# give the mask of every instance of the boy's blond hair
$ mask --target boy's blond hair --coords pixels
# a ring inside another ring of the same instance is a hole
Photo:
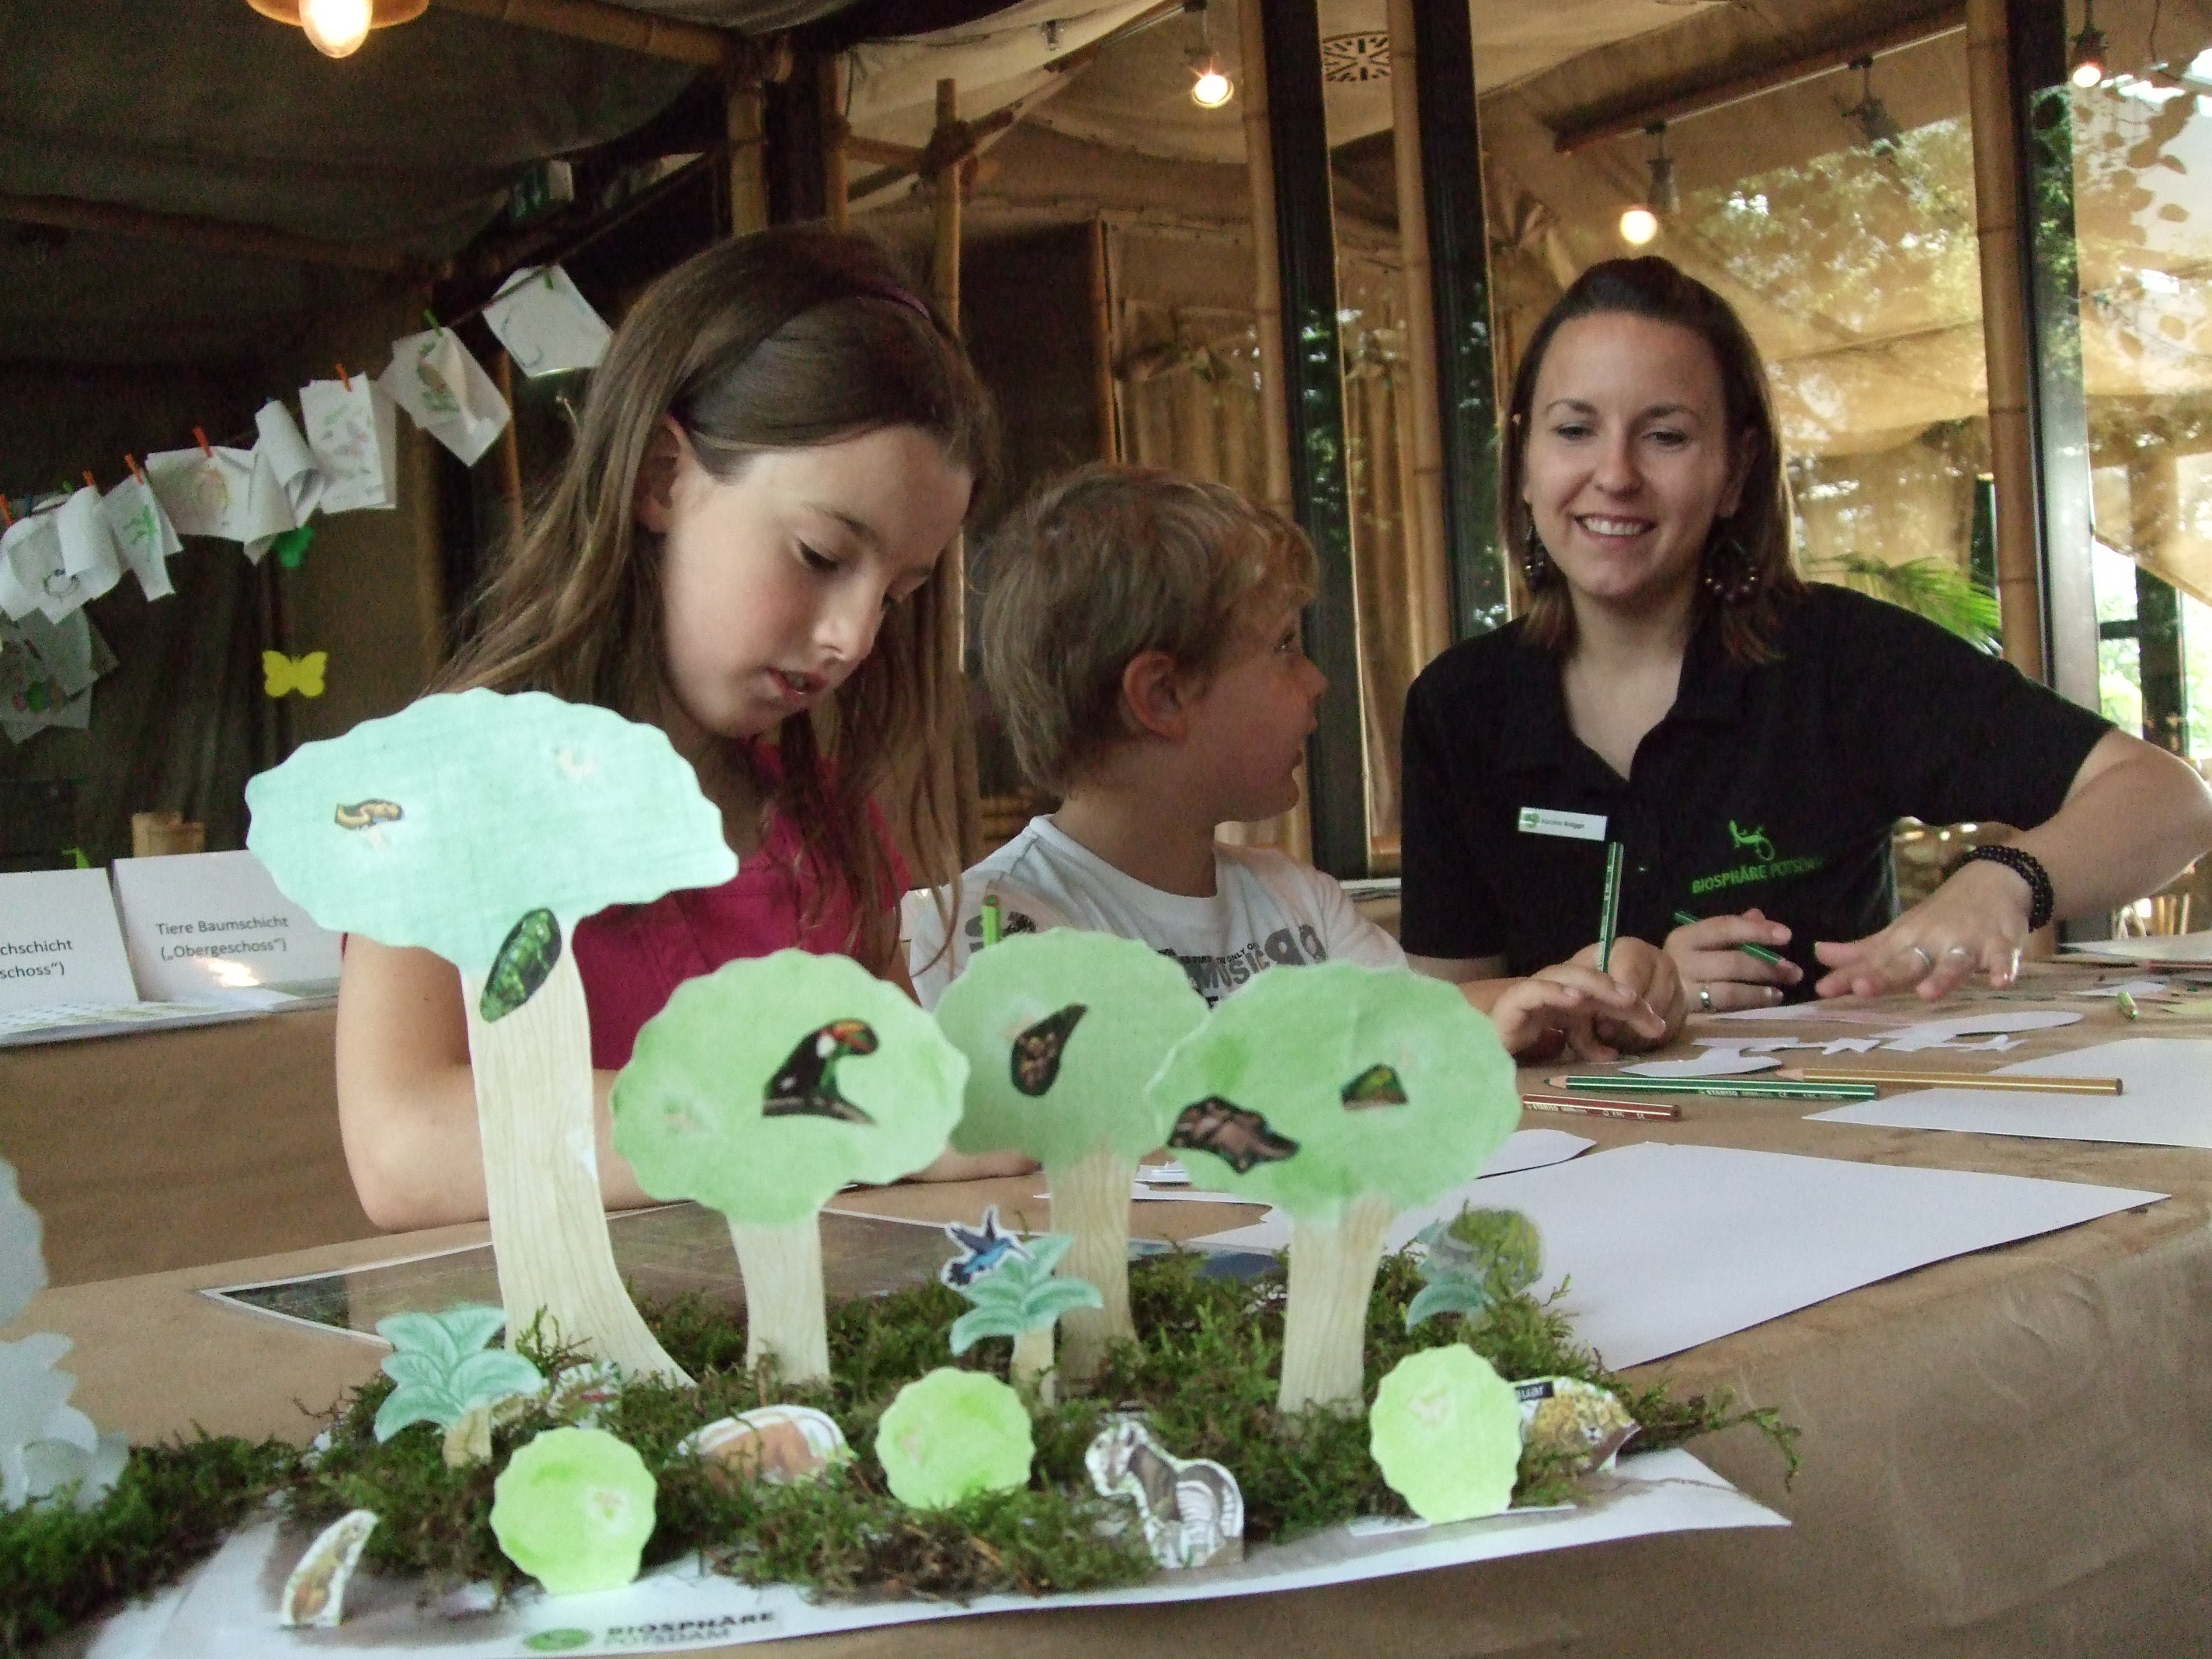
[[[982,619],[981,657],[985,680],[1022,771],[1036,786],[1060,793],[1110,745],[1137,735],[1123,711],[1122,674],[1134,656],[1157,649],[1203,683],[1261,625],[1261,603],[1303,605],[1313,596],[1318,571],[1311,544],[1296,524],[1224,485],[1152,469],[1097,464],[1066,475],[1038,490],[993,534],[985,558],[988,592]]]

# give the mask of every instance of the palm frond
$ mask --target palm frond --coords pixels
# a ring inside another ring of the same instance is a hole
[[[1997,595],[1948,562],[1927,556],[1893,564],[1857,555],[1844,555],[1814,564],[1812,574],[1902,607],[1947,629],[1988,653],[1997,650],[2000,613]]]

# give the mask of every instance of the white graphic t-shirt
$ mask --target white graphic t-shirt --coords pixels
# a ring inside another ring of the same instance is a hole
[[[908,894],[905,905],[909,968],[924,1007],[932,1007],[981,944],[981,908],[987,895],[997,896],[1006,933],[1073,927],[1139,939],[1176,959],[1210,1006],[1267,968],[1336,960],[1376,967],[1402,967],[1406,956],[1392,936],[1361,915],[1336,879],[1271,849],[1216,845],[1216,895],[1201,898],[1165,892],[1133,879],[1070,838],[1040,815],[1003,848],[963,873],[952,950],[945,951],[938,893]]]

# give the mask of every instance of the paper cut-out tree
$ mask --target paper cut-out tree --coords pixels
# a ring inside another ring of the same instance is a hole
[[[1489,1021],[1472,1010],[1454,986],[1407,972],[1326,964],[1268,972],[1224,1001],[1168,1059],[1150,1091],[1173,1125],[1167,1145],[1181,1150],[1194,1185],[1266,1201],[1285,1210],[1293,1221],[1279,1407],[1285,1413],[1312,1405],[1358,1408],[1363,1395],[1365,1315],[1386,1233],[1394,1216],[1473,1178],[1516,1127],[1520,1110],[1513,1066]]]
[[[693,773],[659,730],[547,696],[475,690],[424,697],[397,715],[362,723],[339,739],[309,744],[248,784],[249,845],[283,891],[326,928],[435,952],[461,973],[493,1241],[510,1333],[526,1332],[542,1311],[552,1335],[637,1375],[684,1376],[646,1328],[617,1277],[606,1231],[597,1168],[588,1015],[569,940],[575,921],[613,904],[647,902],[673,889],[720,884],[737,864]]]
[[[910,999],[848,959],[787,950],[764,958],[738,961],[684,984],[639,1034],[631,1060],[615,1081],[615,1142],[647,1192],[664,1200],[691,1199],[724,1214],[740,1264],[747,1306],[749,1368],[772,1356],[788,1382],[826,1379],[829,1364],[817,1210],[848,1182],[889,1183],[926,1166],[938,1156],[958,1114],[968,1063]]]
[[[1200,1024],[1206,1007],[1176,962],[1139,942],[1097,933],[1055,930],[1018,936],[978,953],[938,1005],[938,1024],[970,1062],[965,1113],[951,1139],[960,1152],[1018,1150],[1042,1164],[1050,1194],[1052,1229],[1073,1237],[1064,1270],[1098,1288],[1103,1306],[1071,1311],[1063,1317],[1062,1371],[1075,1381],[1094,1375],[1111,1340],[1133,1338],[1126,1264],[1132,1188],[1138,1160],[1163,1144],[1170,1121],[1145,1087],[1170,1049]]]

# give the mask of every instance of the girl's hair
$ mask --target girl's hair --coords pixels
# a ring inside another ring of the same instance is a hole
[[[704,468],[728,483],[760,452],[824,444],[902,424],[927,432],[974,480],[969,512],[986,496],[996,465],[995,430],[988,399],[956,337],[872,240],[818,227],[785,227],[716,245],[660,277],[622,321],[590,385],[568,459],[557,481],[522,526],[477,601],[478,630],[438,678],[438,689],[539,690],[652,721],[664,697],[660,538],[637,524],[633,506],[649,447],[667,416],[683,428]],[[867,808],[881,794],[895,831],[925,877],[958,870],[954,812],[927,758],[948,747],[960,713],[957,576],[937,575],[885,616],[873,649],[821,710],[786,719],[774,736],[780,770],[771,805],[802,825],[822,892],[842,888],[860,919],[848,948],[873,968],[887,963],[897,946],[892,870]]]
[[[1521,561],[1534,528],[1522,494],[1536,382],[1549,346],[1562,325],[1593,314],[1630,314],[1685,328],[1700,337],[1711,351],[1718,371],[1729,439],[1747,446],[1747,471],[1737,511],[1717,524],[1703,557],[1708,568],[1721,556],[1734,568],[1723,574],[1747,577],[1753,591],[1743,603],[1724,603],[1701,580],[1698,590],[1698,615],[1720,611],[1724,646],[1736,661],[1765,660],[1777,599],[1802,589],[1792,554],[1791,507],[1778,433],[1759,349],[1733,308],[1718,295],[1662,258],[1649,256],[1603,262],[1584,270],[1537,326],[1516,372],[1502,447],[1500,504],[1502,526],[1519,596],[1526,638],[1564,654],[1575,642],[1574,615],[1566,584],[1554,572],[1550,581],[1531,585]]]

